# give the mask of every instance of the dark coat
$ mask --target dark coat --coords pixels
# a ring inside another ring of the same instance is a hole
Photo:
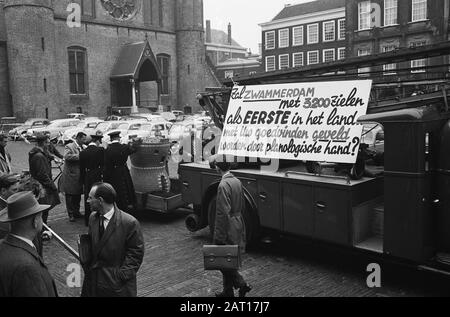
[[[218,188],[217,196],[214,235],[214,241],[218,244],[239,245],[242,251],[245,249],[245,234],[242,213],[245,206],[244,194],[242,184],[239,180],[230,173],[223,176]]]
[[[57,297],[57,290],[54,281],[42,259],[33,248],[23,241],[9,234],[0,244],[0,297]]]
[[[42,204],[47,204],[53,207],[61,203],[58,192],[57,188],[52,179],[51,158],[49,154],[43,151],[40,148],[36,147],[29,152],[29,161],[30,173],[33,178],[40,183],[45,191],[42,197],[39,197],[39,202]]]
[[[102,178],[104,166],[104,155],[105,151],[104,148],[95,146],[96,145],[89,145],[85,150],[80,153],[80,177],[82,182],[84,186],[84,190],[85,194],[89,192],[93,184],[102,181]]]
[[[76,142],[72,142],[65,147],[64,157],[65,161],[64,168],[62,175],[62,180],[60,191],[70,195],[78,195],[82,194],[83,190],[82,183],[80,179],[80,148]]]
[[[113,215],[107,227],[101,240],[99,240],[99,216],[97,212],[92,213],[89,220],[89,233],[92,245],[92,261],[85,269],[85,279],[83,284],[82,297],[133,297],[137,296],[137,285],[136,274],[142,263],[145,249],[143,235],[138,221],[132,216],[122,211],[116,207]]]
[[[133,182],[127,164],[128,158],[131,154],[135,153],[137,149],[130,145],[126,145],[118,143],[111,143],[105,151],[105,160],[103,178],[105,183],[109,183],[113,186],[117,193],[117,204],[120,210],[129,211],[135,208],[136,204],[136,197]]]

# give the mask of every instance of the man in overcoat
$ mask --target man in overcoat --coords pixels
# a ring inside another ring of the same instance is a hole
[[[92,141],[85,150],[80,153],[80,177],[83,185],[84,191],[85,209],[85,213],[84,217],[86,226],[88,226],[89,218],[91,211],[89,204],[87,202],[88,196],[93,184],[97,183],[102,181],[103,176],[104,162],[104,149],[101,145],[102,143],[103,135],[101,131],[97,131],[97,133],[91,136]]]
[[[4,134],[0,134],[0,175],[4,174],[8,174],[11,173],[11,157],[6,148],[7,142],[7,136]]]
[[[37,145],[29,153],[29,163],[30,173],[33,179],[39,183],[41,187],[41,193],[38,200],[40,204],[46,204],[51,206],[51,208],[43,212],[43,219],[44,223],[47,223],[48,213],[53,207],[61,203],[57,188],[52,178],[51,161],[52,159],[46,150],[46,147],[50,141],[46,135],[42,134],[37,134],[36,139]]]
[[[65,148],[64,158],[65,162],[62,176],[62,185],[60,189],[61,192],[65,193],[66,203],[66,208],[68,213],[69,219],[72,223],[77,218],[81,218],[80,208],[81,196],[83,192],[83,186],[80,177],[80,155],[86,141],[86,134],[82,132],[78,132],[75,142],[68,144]]]
[[[239,245],[240,253],[245,249],[245,234],[242,213],[245,207],[244,194],[241,182],[230,172],[231,164],[226,161],[226,157],[222,155],[216,155],[211,158],[211,164],[220,174],[222,178],[218,187],[216,206],[216,210],[214,232],[213,243],[219,245]],[[215,294],[218,297],[234,297],[234,292],[233,287],[239,290],[239,297],[244,297],[252,288],[247,284],[244,279],[237,270],[222,270],[223,280],[223,292]]]
[[[92,247],[91,258],[84,267],[85,275],[82,291],[82,297],[137,297],[137,272],[142,263],[144,255],[144,241],[139,222],[132,216],[122,211],[115,205],[116,193],[113,187],[106,183],[94,184],[89,194],[88,201],[92,211],[89,221],[89,235]]]
[[[57,297],[57,292],[55,283],[42,259],[37,252],[32,240],[42,231],[42,211],[49,208],[49,205],[40,205],[34,196],[31,192],[21,192],[15,194],[8,198],[7,203],[7,209],[3,211],[0,217],[0,222],[11,223],[11,230],[7,237],[0,244],[0,297]]]
[[[127,164],[128,158],[131,154],[135,153],[137,149],[135,143],[129,144],[120,144],[120,132],[113,132],[109,134],[111,141],[111,143],[105,151],[105,160],[103,178],[104,182],[111,184],[117,192],[117,205],[119,209],[129,213],[133,211],[136,207],[136,199],[134,185]]]

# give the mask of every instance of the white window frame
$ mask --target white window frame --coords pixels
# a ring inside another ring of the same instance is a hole
[[[316,51],[308,51],[307,54],[307,65],[319,64],[320,62],[320,55],[318,50],[314,50]],[[310,55],[311,53],[315,53],[317,56],[317,62],[315,63],[311,63],[310,60]]]
[[[411,15],[412,13],[411,20],[413,22],[427,20],[427,0],[410,0],[412,1],[411,8]],[[423,5],[424,4],[425,4],[424,8],[425,6],[424,12],[419,12],[420,14],[418,18],[416,13],[416,16],[415,14],[415,10],[417,6]]]
[[[395,63],[389,63],[391,64],[387,64],[383,65],[383,74],[386,75],[391,75],[396,74],[397,64]],[[382,50],[383,53],[392,51],[398,48],[394,45],[387,45],[383,47]],[[388,50],[387,50],[388,48],[392,48]]]
[[[275,49],[275,31],[267,31],[269,32],[265,32],[265,50]],[[269,35],[272,35],[273,37],[273,46],[270,46],[269,48]]]
[[[314,23],[312,24],[308,24],[307,27],[307,44],[314,44],[319,43],[319,23]],[[316,27],[317,29],[317,40],[315,41],[311,41],[310,34],[311,36],[310,28],[313,28],[311,27]]]
[[[304,66],[304,53],[302,52],[297,52],[292,54],[292,67]],[[296,57],[297,56],[301,56],[301,64],[297,64],[295,63]]]
[[[345,37],[346,27],[346,19],[340,19],[337,21],[338,25],[338,40],[345,40],[346,36]],[[342,31],[341,26],[341,22],[344,22],[344,31],[343,38],[341,35]]]
[[[424,69],[422,69],[414,70],[414,68],[426,66],[427,62],[426,59],[418,59],[414,60],[411,60],[411,73],[423,73],[427,71]],[[418,47],[426,45],[428,43],[424,40],[420,41],[412,42],[410,44],[410,47]]]
[[[322,28],[323,34],[322,40],[323,38],[323,42],[330,42],[335,41],[336,37],[336,25],[335,20],[331,20],[333,21],[326,21],[322,23]],[[326,25],[331,25],[332,23],[333,29],[333,35],[332,39],[326,39]]]
[[[358,30],[367,30],[371,28],[371,18],[370,14],[371,10],[371,1],[367,0],[368,1],[363,1],[358,3]],[[364,4],[364,12],[363,10],[362,12],[363,6]]]
[[[336,59],[336,52],[334,48],[330,49],[324,49],[322,53],[323,54],[322,59],[323,63],[335,61]],[[328,52],[333,52],[333,59],[329,61],[326,61],[325,54]]]
[[[278,30],[278,47],[280,48],[284,48],[289,47],[289,29],[287,28],[283,29]],[[284,33],[284,36],[282,36],[282,33]]]
[[[426,66],[426,59],[418,59],[416,60],[412,60],[411,63],[411,73],[423,73],[427,71],[424,69],[415,69],[413,68],[424,67]]]
[[[265,66],[266,72],[273,71],[277,70],[276,69],[276,63],[275,56],[273,55],[269,56],[266,56],[265,59]],[[269,65],[268,61],[269,59],[273,59],[273,69],[268,69],[268,63]]]
[[[292,38],[293,44],[291,45],[296,46],[303,45],[304,43],[304,30],[303,26],[296,26],[298,27],[293,27],[292,32]],[[296,35],[297,35],[299,38],[301,33],[301,41],[296,42]],[[296,34],[296,31],[299,30],[300,30],[300,34]]]
[[[234,76],[234,71],[232,70],[225,70],[224,73],[224,78],[226,79],[233,78]]]
[[[358,74],[359,76],[363,76],[366,77],[371,75],[369,74],[362,74],[371,71],[371,68],[369,67],[358,68]],[[358,49],[358,53],[357,51],[358,56],[367,56],[371,54],[370,49]],[[367,54],[361,54],[362,51],[367,52]]]
[[[398,0],[384,0],[384,26],[398,25]],[[392,21],[388,21],[392,15],[393,17],[394,15],[394,20]],[[391,11],[392,10],[396,13],[391,15]],[[387,5],[392,5],[390,6]]]
[[[337,60],[345,59],[346,57],[346,49],[345,47],[341,47],[339,48],[338,49]],[[344,52],[344,56],[345,57],[341,58],[341,53],[339,52],[343,51]]]
[[[279,70],[290,68],[290,61],[289,54],[280,54],[278,57],[279,66]],[[283,58],[287,58],[287,65],[286,67],[282,67],[282,63],[281,59]]]

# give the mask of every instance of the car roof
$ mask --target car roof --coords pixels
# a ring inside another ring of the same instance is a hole
[[[56,122],[54,123],[59,122],[65,122],[76,121],[80,121],[79,119],[69,118],[65,119],[58,119],[51,121],[53,123]]]

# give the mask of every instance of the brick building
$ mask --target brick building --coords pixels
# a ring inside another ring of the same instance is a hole
[[[447,41],[449,37],[449,15],[450,11],[449,0],[347,0],[346,5],[347,29],[348,29],[347,44],[349,56],[361,56],[392,51],[398,48],[407,48]],[[448,57],[438,57],[427,59],[422,59],[406,62],[388,64],[379,67],[365,68],[359,70],[359,76],[369,75],[376,80],[391,81],[383,91],[383,95],[409,95],[419,88],[418,85],[425,83],[434,84],[440,84],[438,78],[444,78],[448,72],[448,66],[441,66],[448,63]],[[402,87],[396,87],[395,81],[402,81]],[[419,89],[437,89],[432,85],[427,88],[423,86]]]
[[[203,0],[133,0],[129,1],[105,0],[0,0],[0,116],[13,115],[21,119],[46,116],[52,119],[64,117],[66,113],[79,111],[94,116],[104,116],[113,108],[122,108],[135,111],[155,110],[159,104],[182,110],[186,107],[196,111],[199,106],[196,100],[196,92],[218,84],[206,62],[203,20]],[[81,4],[81,27],[69,27],[67,23],[68,7],[73,1]]]
[[[274,17],[272,21],[260,24],[262,31],[262,60],[264,71],[271,71],[294,67],[298,67],[326,62],[330,62],[341,58],[345,58],[346,32],[345,7],[345,0],[318,0],[316,1],[293,5],[287,5]]]

